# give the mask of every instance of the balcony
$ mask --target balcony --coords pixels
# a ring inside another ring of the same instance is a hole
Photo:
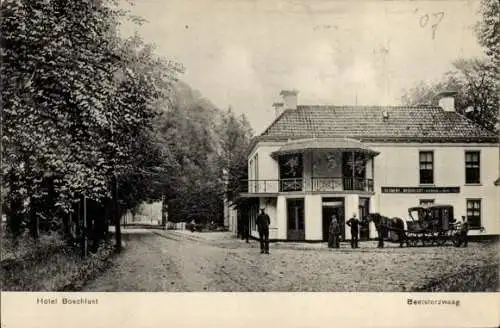
[[[300,178],[275,180],[241,180],[240,193],[259,194],[264,193],[295,192],[299,191],[310,192],[334,192],[353,191],[374,192],[373,179],[346,177],[313,177],[309,179]]]

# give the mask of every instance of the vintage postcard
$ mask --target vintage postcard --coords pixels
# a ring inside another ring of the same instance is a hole
[[[404,1],[348,0],[0,0],[1,217],[1,328],[53,326],[194,327],[236,327],[282,325],[293,327],[373,326],[378,327],[497,327],[500,323],[499,273],[500,199],[499,111],[500,7],[497,0]]]

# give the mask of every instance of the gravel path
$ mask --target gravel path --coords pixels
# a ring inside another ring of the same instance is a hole
[[[468,248],[440,247],[401,248],[394,246],[378,250],[373,242],[362,242],[359,249],[351,250],[345,242],[339,250],[330,250],[323,244],[271,243],[271,255],[260,255],[258,241],[246,242],[232,238],[229,233],[191,233],[168,231],[145,230],[134,233],[128,232],[124,235],[126,246],[122,256],[116,259],[115,265],[101,276],[87,285],[83,291],[172,291],[176,292],[199,291],[275,291],[279,292],[306,291],[329,292],[333,291],[380,292],[411,291],[441,276],[454,274],[465,269],[498,263],[498,245],[470,243]],[[495,286],[489,291],[495,291]]]

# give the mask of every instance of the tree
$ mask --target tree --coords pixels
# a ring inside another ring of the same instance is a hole
[[[476,29],[479,41],[479,42],[485,49],[486,54],[488,55],[492,63],[489,68],[490,68],[496,85],[495,91],[497,96],[496,102],[497,112],[497,122],[496,126],[497,130],[500,130],[500,105],[498,102],[498,95],[500,92],[500,84],[498,76],[500,65],[500,3],[495,0],[481,0],[481,11],[482,20],[478,22]]]
[[[152,126],[158,115],[158,102],[167,103],[172,94],[172,87],[181,68],[175,63],[155,56],[151,45],[144,44],[138,35],[125,40],[120,38],[116,30],[124,13],[115,7],[112,0],[61,1],[57,0],[8,0],[1,3],[1,82],[3,137],[2,157],[7,159],[2,167],[2,182],[8,189],[7,198],[10,226],[19,230],[28,225],[35,238],[41,226],[51,230],[67,221],[67,214],[77,211],[75,203],[85,196],[96,210],[94,215],[100,226],[108,215],[105,204],[110,200],[116,175],[121,188],[121,210],[133,208],[138,202],[157,196],[146,192],[150,177],[141,173],[162,164],[163,158]]]
[[[199,222],[215,221],[222,220],[223,210],[222,206],[225,192],[223,169],[230,170],[232,178],[232,186],[235,186],[242,172],[246,173],[246,162],[245,151],[249,141],[250,128],[248,123],[244,117],[237,118],[231,111],[225,112],[218,109],[198,92],[192,89],[180,80],[176,85],[174,101],[158,120],[156,130],[163,146],[165,174],[156,177],[164,191],[165,199],[168,204],[169,220],[176,222],[181,221],[190,221],[194,219]]]
[[[480,43],[485,49],[487,54],[492,60],[494,64],[492,67],[498,72],[498,68],[500,64],[500,3],[495,0],[481,0],[481,6],[480,13],[482,17],[481,21],[479,21],[476,27],[478,38]]]
[[[9,160],[2,173],[12,179],[5,180],[13,199],[19,196],[27,199],[30,213],[27,218],[33,234],[37,237],[39,220],[48,220],[71,210],[71,202],[80,194],[89,194],[96,200],[106,195],[105,172],[107,168],[96,145],[105,142],[97,132],[106,122],[103,116],[103,105],[113,91],[112,75],[114,60],[110,46],[109,38],[116,26],[114,18],[116,13],[101,1],[66,2],[62,1],[11,1],[2,1],[1,76],[3,107],[2,111],[4,154],[9,154]]]
[[[248,176],[247,152],[253,132],[245,116],[236,117],[230,107],[225,114],[222,124],[222,155],[221,157],[222,167],[227,173],[227,185],[226,196],[229,201],[233,201],[241,184],[241,180]]]
[[[496,87],[497,80],[492,68],[492,63],[486,59],[464,59],[458,60],[453,63],[454,69],[446,74],[442,80],[433,83],[427,84],[422,83],[406,91],[402,98],[402,102],[407,105],[419,105],[424,104],[437,105],[438,100],[436,97],[439,92],[446,90],[453,90],[458,92],[455,104],[458,112],[466,116],[478,124],[487,129],[493,131],[497,129],[497,116],[499,96]]]
[[[161,114],[160,106],[168,106],[169,98],[173,96],[173,86],[179,73],[182,69],[177,63],[156,57],[152,46],[144,43],[140,36],[136,34],[118,45],[117,52],[120,58],[117,82],[118,87],[114,96],[109,98],[108,109],[115,121],[112,130],[105,132],[119,136],[110,143],[111,147],[107,153],[118,177],[120,207],[119,218],[126,211],[133,208],[145,201],[161,199],[161,194],[152,185],[154,181],[155,169],[162,166],[165,160],[161,151],[160,141],[154,130],[154,124]]]

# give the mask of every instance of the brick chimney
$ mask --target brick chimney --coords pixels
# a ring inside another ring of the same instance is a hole
[[[282,102],[276,102],[272,104],[274,105],[273,106],[275,111],[275,117],[277,117],[283,112],[284,108],[284,103]]]
[[[298,91],[294,90],[282,90],[280,93],[281,97],[282,96],[285,108],[286,109],[297,109],[297,97]]]
[[[444,92],[440,92],[437,96],[439,100],[439,106],[444,109],[444,111],[450,112],[454,112],[456,111],[455,104],[455,97],[457,93],[456,91],[442,91]]]

